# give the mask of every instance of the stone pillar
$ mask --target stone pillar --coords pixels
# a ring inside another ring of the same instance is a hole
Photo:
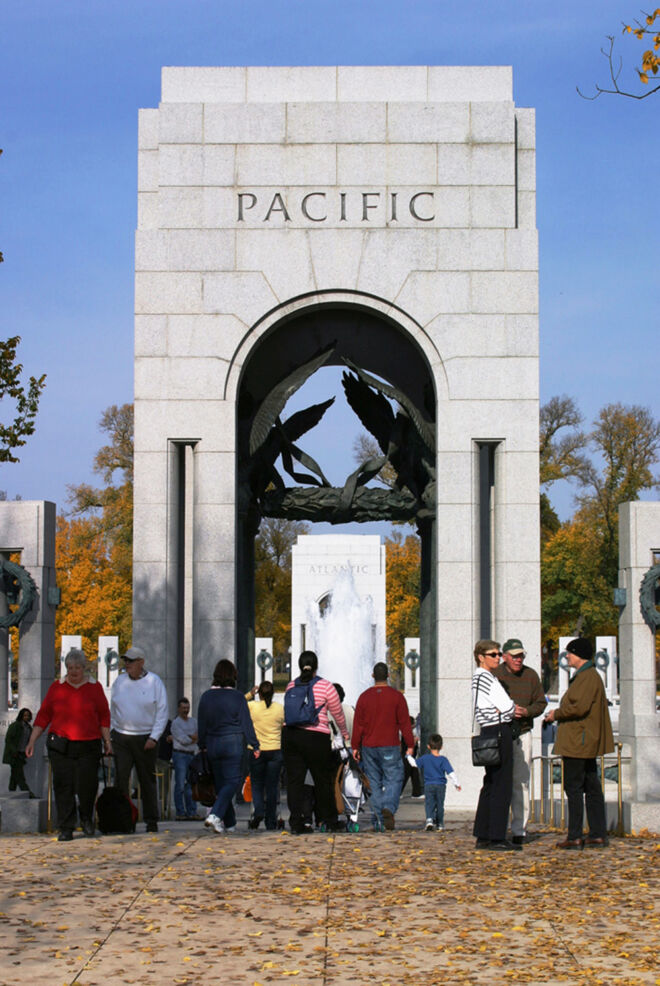
[[[55,532],[56,510],[55,504],[47,501],[13,501],[0,503],[0,551],[6,554],[21,552],[20,563],[30,574],[37,588],[37,597],[32,607],[19,628],[18,707],[28,707],[36,714],[47,689],[55,678],[55,607],[48,602],[50,588],[55,588]],[[31,789],[37,794],[45,793],[46,769],[41,744],[34,757],[27,765],[26,776]],[[5,728],[16,715],[7,715],[4,708],[0,743],[4,741]]]
[[[640,606],[640,587],[642,580],[660,551],[660,502],[632,502],[622,504],[619,509],[619,587],[626,589],[626,604],[621,610],[619,624],[619,666],[621,703],[618,735],[624,744],[624,753],[630,751],[631,761],[624,767],[625,797],[630,799],[630,827],[637,829],[645,827],[660,831],[660,802],[658,780],[658,765],[660,761],[660,737],[656,704],[655,636],[644,620]]]

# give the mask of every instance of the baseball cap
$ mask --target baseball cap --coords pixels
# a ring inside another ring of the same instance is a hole
[[[123,656],[123,660],[127,661],[142,660],[146,660],[145,652],[141,648],[137,646],[133,646],[128,649]]]
[[[525,650],[520,639],[516,638],[510,638],[502,645],[502,653],[509,653],[513,656],[524,655]]]

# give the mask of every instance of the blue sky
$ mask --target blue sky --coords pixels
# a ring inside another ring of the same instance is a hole
[[[603,404],[614,400],[645,405],[660,416],[655,315],[658,263],[657,226],[658,95],[642,102],[606,96],[589,103],[575,93],[576,83],[588,91],[607,80],[607,66],[599,50],[607,34],[615,34],[626,61],[622,81],[635,85],[634,65],[642,46],[620,35],[621,21],[639,15],[636,0],[538,3],[533,0],[458,3],[447,0],[306,0],[213,0],[24,0],[3,6],[0,15],[0,147],[0,246],[6,258],[0,269],[2,336],[21,334],[20,357],[28,373],[49,375],[35,434],[21,453],[21,463],[1,467],[0,488],[26,499],[52,499],[63,509],[67,484],[90,480],[93,456],[102,440],[96,424],[106,406],[132,400],[133,235],[136,224],[137,110],[159,103],[161,65],[331,64],[512,64],[516,104],[536,107],[542,399],[564,392],[576,398],[588,423]],[[554,498],[563,516],[570,509],[570,495],[559,494]]]

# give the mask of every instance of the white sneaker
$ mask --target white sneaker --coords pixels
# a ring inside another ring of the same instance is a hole
[[[215,832],[220,834],[224,832],[224,826],[222,820],[211,812],[207,817],[204,822],[205,827],[212,828]]]
[[[444,830],[444,826],[442,825],[437,825],[436,827],[436,831],[441,832],[445,831]]]
[[[436,828],[432,819],[427,819],[426,822],[425,827],[425,831],[432,831]]]
[[[226,826],[222,823],[220,824],[223,824],[223,829],[225,833],[234,833],[236,830],[236,825],[232,826]]]

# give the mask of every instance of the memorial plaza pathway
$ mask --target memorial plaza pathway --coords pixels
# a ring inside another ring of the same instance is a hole
[[[0,986],[123,986],[130,983],[163,986],[253,986],[271,984],[299,986],[428,986],[432,984],[571,984],[575,986],[633,986],[660,983],[659,836],[643,835],[612,839],[609,849],[566,852],[555,848],[558,832],[539,826],[522,853],[475,852],[467,813],[448,813],[445,833],[422,832],[423,804],[404,797],[394,832],[375,834],[368,830],[357,833],[303,835],[246,831],[247,806],[240,806],[237,833],[218,836],[197,822],[161,822],[159,833],[147,835],[141,823],[135,835],[86,839],[78,832],[71,843],[58,843],[54,835],[0,835],[4,861],[0,908]]]

